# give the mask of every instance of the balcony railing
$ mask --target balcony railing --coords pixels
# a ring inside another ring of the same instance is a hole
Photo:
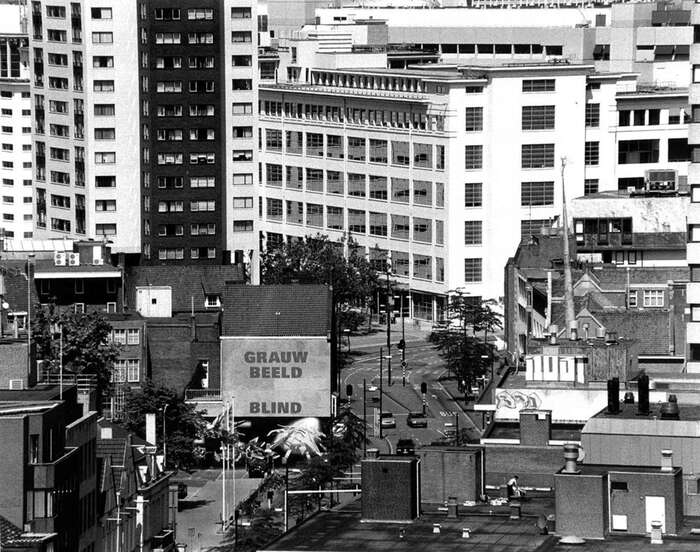
[[[216,388],[212,388],[210,389],[189,389],[185,390],[185,400],[196,401],[221,401],[221,393],[220,389]]]

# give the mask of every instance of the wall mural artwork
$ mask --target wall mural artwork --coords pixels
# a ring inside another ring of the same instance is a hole
[[[528,393],[526,394],[520,391],[500,391],[496,396],[496,410],[503,408],[516,410],[527,409],[539,409],[542,404],[542,400],[537,393]]]

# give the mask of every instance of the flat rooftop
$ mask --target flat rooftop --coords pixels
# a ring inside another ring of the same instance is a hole
[[[320,513],[260,551],[284,551],[303,550],[309,552],[355,552],[359,550],[366,552],[450,552],[454,551],[525,552],[535,552],[556,542],[556,537],[539,535],[534,527],[535,517],[524,517],[519,520],[511,520],[505,515],[461,515],[456,519],[447,519],[444,514],[425,514],[413,523],[401,523],[362,522],[360,500],[342,508]],[[462,538],[462,530],[465,526],[471,529],[471,537],[467,539]],[[440,523],[441,531],[438,535],[432,532],[434,523]],[[405,531],[404,539],[399,539],[399,531],[402,527]]]
[[[606,408],[593,417],[598,418],[623,419],[636,420],[655,419],[667,422],[673,422],[678,420],[666,419],[662,420],[660,414],[661,404],[655,403],[650,403],[649,416],[642,416],[638,414],[638,403],[630,404],[620,403],[620,414],[608,414]],[[679,404],[680,418],[681,421],[700,421],[700,405],[694,404]]]
[[[615,465],[591,464],[584,464],[580,463],[576,466],[582,475],[604,475],[610,472],[637,473],[647,473],[670,474],[674,474],[680,471],[681,467],[675,467],[670,471],[662,471],[660,466],[637,466]]]

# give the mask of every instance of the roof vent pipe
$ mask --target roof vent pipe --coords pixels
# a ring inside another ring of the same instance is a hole
[[[663,449],[661,452],[661,471],[668,472],[673,470],[673,454],[672,450],[668,449]]]
[[[565,466],[561,473],[572,474],[578,474],[581,472],[577,468],[577,460],[579,456],[579,445],[572,443],[568,443],[564,445],[564,452]]]
[[[638,415],[649,415],[649,378],[646,374],[642,374],[638,380]]]
[[[578,340],[578,321],[576,320],[572,320],[574,321],[569,322],[568,326],[569,332],[569,338],[573,341]]]
[[[550,345],[556,345],[557,343],[557,337],[559,330],[558,326],[554,324],[553,324],[549,326],[549,331],[550,335],[549,340]]]
[[[606,328],[603,326],[601,326],[596,328],[596,338],[601,340],[606,338]]]

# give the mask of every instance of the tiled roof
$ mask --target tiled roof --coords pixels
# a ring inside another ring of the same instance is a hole
[[[5,544],[14,539],[20,538],[23,532],[19,527],[17,527],[4,517],[0,515],[0,545]]]
[[[226,287],[223,299],[224,310],[223,314],[222,335],[229,336],[317,336],[326,335],[330,329],[331,297],[330,289],[323,285],[280,285],[258,286],[231,285]]]
[[[639,344],[639,355],[669,355],[669,345],[672,341],[669,324],[669,312],[665,309],[647,309],[645,310],[625,310],[613,311],[605,310],[592,313],[608,330],[617,332],[618,338],[637,340]]]
[[[118,438],[104,439],[97,438],[96,451],[97,457],[102,458],[109,457],[111,462],[112,466],[122,466],[125,461],[125,451],[127,439],[123,437],[116,437]]]
[[[551,261],[555,259],[563,259],[563,242],[561,236],[553,236],[537,235],[535,238],[536,243],[529,243],[526,239],[521,243],[518,248],[515,255],[515,266],[519,268],[551,268]],[[575,239],[571,236],[569,243],[570,258],[575,261],[576,255],[576,246]]]
[[[10,306],[9,311],[27,312],[27,288],[26,269],[27,265],[26,261],[18,260],[4,260],[0,262],[0,269],[4,274],[4,278],[6,291],[4,299]],[[32,279],[32,284],[30,287],[30,292],[32,304],[35,304],[39,302],[35,287]]]
[[[662,267],[630,268],[629,273],[629,281],[631,285],[646,284],[665,284],[670,280],[676,282],[689,281],[689,270],[687,266],[679,266],[677,267]],[[590,273],[595,276],[598,281],[601,288],[606,289],[623,289],[627,282],[627,271],[625,268],[613,267],[603,267],[605,268],[591,270]]]
[[[239,265],[189,265],[187,266],[140,266],[130,268],[126,274],[126,284],[127,304],[133,309],[136,304],[136,287],[153,286],[170,286],[172,290],[172,312],[189,312],[193,303],[196,311],[204,310],[205,296],[209,294],[222,295],[225,285],[229,282],[241,284],[245,281],[242,269]]]

